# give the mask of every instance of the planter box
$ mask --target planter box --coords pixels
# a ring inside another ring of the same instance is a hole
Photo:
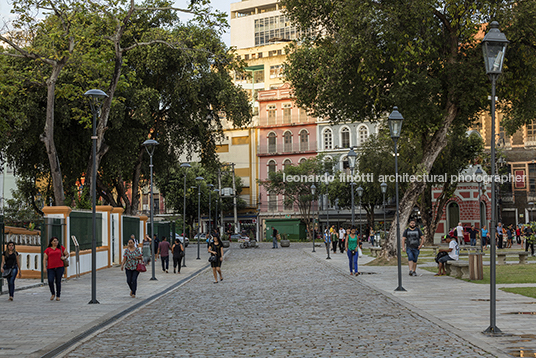
[[[280,246],[283,247],[289,247],[290,245],[290,240],[281,240],[280,242]]]
[[[223,247],[226,248],[230,247],[230,241],[228,240],[222,240]]]

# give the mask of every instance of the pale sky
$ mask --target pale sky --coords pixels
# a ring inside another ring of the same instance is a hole
[[[0,27],[7,20],[8,20],[14,16],[10,12],[12,8],[11,0],[0,0]],[[238,2],[241,0],[211,0],[212,7],[216,9],[228,13],[228,22],[229,20],[230,4],[234,2]],[[190,2],[190,0],[175,0],[175,7],[186,8]],[[223,35],[223,41],[230,47],[230,29]],[[136,2],[141,2],[140,0]]]

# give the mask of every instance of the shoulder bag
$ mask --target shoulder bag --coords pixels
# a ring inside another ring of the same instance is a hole
[[[136,267],[136,270],[139,272],[146,272],[146,267],[143,261],[139,261]]]
[[[2,273],[2,277],[4,278],[8,278],[10,277],[12,272],[12,268],[5,268],[4,266],[4,272]]]

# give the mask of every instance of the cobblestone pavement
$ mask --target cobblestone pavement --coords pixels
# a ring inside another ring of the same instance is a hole
[[[286,249],[271,250],[267,244],[258,249],[232,250],[223,263],[224,280],[213,285],[212,272],[208,271],[171,293],[140,309],[108,329],[90,338],[65,355],[69,357],[132,357],[187,356],[282,356],[305,357],[316,356],[367,357],[390,356],[465,357],[492,357],[488,353],[413,312],[384,295],[360,283],[360,279],[343,273],[314,259],[303,251],[299,245]]]

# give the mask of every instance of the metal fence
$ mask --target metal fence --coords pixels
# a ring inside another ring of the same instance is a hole
[[[92,245],[92,223],[93,217],[91,212],[70,212],[70,234],[76,236],[80,246],[80,250],[84,250],[91,249]],[[100,214],[96,218],[97,229],[96,236],[96,247],[102,246],[102,218]],[[55,226],[52,226],[52,231],[55,232]],[[51,219],[54,220],[61,220],[59,219]],[[64,243],[63,239],[61,242]]]
[[[138,217],[123,216],[123,246],[127,245],[131,235],[134,234],[136,238],[137,238],[139,242],[143,241],[143,239],[140,235],[140,221]]]

